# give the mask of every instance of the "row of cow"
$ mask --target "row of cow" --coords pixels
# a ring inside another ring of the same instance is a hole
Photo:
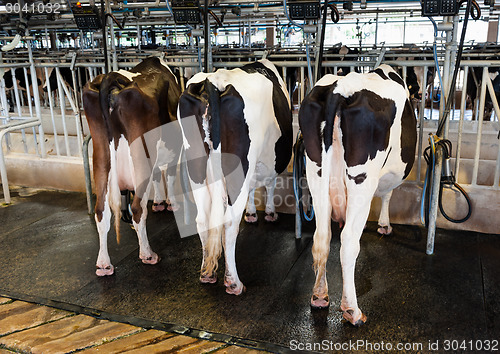
[[[100,240],[96,275],[112,275],[114,271],[107,249],[107,235],[111,225],[111,212],[115,213],[115,229],[119,236],[120,191],[131,190],[136,192],[131,207],[133,225],[139,238],[139,256],[143,263],[154,264],[160,260],[149,245],[146,233],[147,205],[151,189],[155,189],[163,171],[174,174],[181,148],[185,149],[188,174],[197,211],[196,223],[203,250],[200,279],[202,283],[216,283],[218,261],[223,251],[226,265],[224,280],[227,293],[238,295],[246,290],[238,276],[235,257],[235,248],[240,222],[246,206],[245,221],[256,222],[256,217],[252,194],[256,187],[267,187],[266,220],[273,221],[277,218],[273,202],[273,192],[276,178],[287,166],[292,154],[292,116],[289,96],[283,81],[274,65],[265,59],[231,70],[222,69],[212,73],[198,73],[188,81],[186,89],[182,94],[176,79],[165,63],[157,58],[148,58],[129,71],[121,70],[96,77],[84,90],[84,107],[93,140],[93,164],[96,195],[95,218]],[[388,206],[392,190],[400,184],[412,168],[415,152],[416,124],[406,85],[399,75],[386,64],[367,74],[352,73],[344,77],[325,75],[303,101],[299,114],[299,122],[303,133],[307,159],[307,174],[316,212],[313,254],[316,277],[311,303],[312,308],[323,308],[329,305],[326,267],[331,235],[330,218],[341,223],[341,259],[344,283],[341,307],[345,318],[354,325],[363,324],[366,318],[358,307],[354,283],[354,268],[359,249],[359,240],[366,222],[372,196],[382,196],[383,206],[379,221],[381,234],[390,233]]]

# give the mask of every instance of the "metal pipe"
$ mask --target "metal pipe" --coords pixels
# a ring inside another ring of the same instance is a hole
[[[458,182],[459,171],[460,167],[461,152],[463,132],[464,117],[465,113],[466,99],[466,95],[467,97],[466,91],[468,80],[468,73],[469,67],[465,65],[464,70],[464,76],[462,88],[462,93],[460,109],[460,116],[458,128],[458,136],[456,153],[455,164],[455,169],[454,174]]]
[[[15,70],[11,70],[15,97],[16,99],[16,106],[18,111],[18,115],[19,119],[24,119],[22,115],[22,104],[21,106],[22,95],[20,95],[17,83],[17,79],[15,75]],[[28,150],[27,148],[25,131],[23,128],[21,131],[24,150],[25,154],[28,154]]]
[[[208,59],[208,55],[210,38],[210,34],[209,17],[208,8],[209,0],[203,0],[205,1],[204,6],[204,69],[206,73],[210,73],[209,68],[210,70]]]
[[[56,127],[55,120],[53,105],[54,103],[53,101],[51,92],[52,92],[50,84],[49,76],[47,67],[44,68],[44,69],[46,80],[48,97],[49,101],[49,107],[51,115],[51,119],[55,144],[56,152],[57,156],[60,156],[60,151],[58,139],[58,135]]]
[[[432,180],[430,198],[430,205],[428,231],[427,242],[426,255],[432,255],[434,251],[434,245],[436,229],[437,214],[438,210],[439,190],[441,178],[442,162],[442,149],[437,146],[435,156],[436,162],[433,177],[432,175]]]
[[[69,139],[68,133],[66,125],[65,108],[65,102],[63,86],[62,79],[59,70],[60,69],[56,67],[56,74],[58,89],[60,103],[61,117],[63,126],[64,138],[65,145],[66,149],[66,156],[71,156],[70,152]]]
[[[31,78],[32,82],[34,99],[35,107],[35,112],[37,117],[40,121],[42,120],[41,105],[40,98],[40,94],[38,90],[38,80],[36,74],[36,70],[30,43],[28,43],[28,49],[29,59],[31,70]],[[41,123],[39,127],[40,145],[40,155],[43,159],[46,155],[45,148],[45,140],[44,131]],[[35,146],[37,147],[38,145],[36,141],[36,136],[34,131]]]
[[[10,132],[21,129],[22,131],[26,128],[30,128],[34,126],[41,125],[41,121],[37,119],[35,121],[18,124],[5,128],[0,131],[0,172],[2,184],[4,195],[4,199],[6,204],[10,204],[11,201],[8,181],[4,155],[2,146],[2,142],[5,135]]]
[[[478,117],[477,126],[477,133],[476,146],[475,150],[473,171],[471,184],[476,187],[477,183],[479,165],[479,161],[481,144],[482,132],[484,116],[485,99],[486,93],[486,83],[489,79],[488,70],[486,66],[483,70],[480,98]]]
[[[104,0],[101,0],[101,12],[102,32],[102,41],[104,53],[104,68],[105,74],[109,72],[108,56],[107,31],[106,16]]]
[[[434,155],[435,161],[434,169],[431,181],[430,199],[429,204],[430,205],[429,216],[427,240],[427,248],[426,253],[429,255],[433,254],[434,250],[434,244],[438,212],[439,190],[441,181],[442,161],[443,152],[441,147],[436,144],[436,150]],[[450,72],[451,64],[450,49],[453,44],[453,37],[448,30],[445,35],[447,40],[446,45],[445,59],[443,65],[443,83],[442,92],[444,97],[440,100],[440,117],[443,116],[445,108],[445,103],[448,97],[448,93],[450,92]],[[457,31],[457,26],[454,26],[454,31]],[[447,134],[447,132],[445,128],[445,138]],[[435,139],[431,135],[430,139]],[[449,115],[446,120],[449,121]]]
[[[416,179],[419,183],[421,179],[422,152],[423,146],[423,134],[424,118],[425,102],[425,98],[427,83],[427,73],[428,67],[424,66],[423,75],[421,82],[422,82],[422,97],[420,102],[419,119],[419,129],[418,142],[418,146],[417,153],[418,151],[417,164],[417,175]]]

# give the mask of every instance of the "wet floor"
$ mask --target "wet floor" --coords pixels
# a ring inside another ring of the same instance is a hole
[[[197,281],[201,258],[201,245],[197,236],[180,238],[173,215],[168,213],[150,214],[148,221],[148,232],[152,248],[163,258],[157,266],[144,265],[139,261],[136,233],[123,223],[121,243],[117,244],[113,233],[109,240],[110,257],[115,267],[115,275],[103,278],[95,277],[95,264],[98,248],[98,236],[92,216],[87,215],[85,194],[21,189],[13,192],[14,204],[0,207],[0,295],[47,304],[78,312],[97,315],[146,327],[174,329],[201,336],[206,332],[244,342],[251,346],[277,352],[299,349],[323,352],[335,351],[368,350],[375,345],[391,345],[394,351],[399,343],[410,352],[440,349],[465,342],[466,349],[500,338],[500,236],[468,232],[437,230],[434,256],[425,255],[426,230],[417,226],[394,225],[394,235],[381,238],[376,232],[376,225],[370,223],[363,234],[356,272],[358,303],[369,319],[363,327],[355,328],[343,320],[339,308],[342,290],[339,256],[339,231],[335,229],[327,268],[331,306],[328,310],[312,311],[309,304],[314,279],[311,250],[313,225],[306,225],[303,239],[296,241],[294,235],[294,216],[281,214],[277,224],[269,224],[260,219],[257,225],[242,225],[238,240],[236,259],[240,277],[248,291],[240,297],[226,295],[222,280],[223,264],[220,260],[219,281],[216,285],[202,285]]]

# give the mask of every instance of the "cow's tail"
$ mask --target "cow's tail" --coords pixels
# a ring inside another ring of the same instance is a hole
[[[127,86],[131,84],[131,81],[124,76],[116,72],[112,72],[104,76],[99,87],[99,97],[102,114],[104,119],[109,139],[113,138],[111,133],[110,120],[111,112],[118,94],[122,90]],[[120,229],[121,207],[121,195],[118,182],[117,169],[116,150],[117,142],[111,139],[110,150],[110,158],[111,162],[109,178],[109,190],[108,194],[110,207],[114,215],[114,225],[118,244],[120,241]]]
[[[209,157],[207,167],[207,186],[211,201],[208,224],[208,238],[206,244],[206,251],[205,260],[201,274],[212,276],[215,272],[218,266],[218,261],[222,252],[222,235],[224,222],[225,208],[225,199],[226,193],[221,161],[220,116],[220,91],[207,79],[205,83],[208,105],[206,119],[210,121],[205,121],[206,127],[206,136],[209,131],[206,140],[210,147]]]
[[[322,216],[329,221],[331,217],[337,219],[335,216],[345,203],[342,201],[339,202],[337,197],[343,198],[338,191],[344,191],[342,174],[344,173],[345,168],[340,169],[333,165],[335,161],[339,162],[338,157],[339,152],[333,142],[334,130],[338,123],[336,121],[341,114],[341,105],[344,99],[341,95],[336,94],[329,90],[327,95],[324,100],[323,115],[324,126],[319,141],[322,145],[321,162],[320,194],[321,201],[320,205],[331,205],[331,214]],[[316,272],[324,267],[328,258],[329,248],[324,246],[329,244],[328,240],[315,239],[312,251],[314,258],[313,268]],[[328,233],[318,233],[314,238],[328,237]],[[332,198],[332,193],[336,196]],[[343,220],[335,220],[341,222]]]
[[[119,244],[121,236],[120,232],[121,206],[121,194],[118,181],[117,162],[116,151],[113,139],[110,144],[110,168],[108,186],[109,186],[108,197],[111,210],[114,216],[114,226],[116,234],[117,243]]]
[[[109,120],[112,109],[118,92],[132,83],[126,77],[116,72],[111,72],[105,76],[100,85],[99,92],[100,104],[103,115],[105,119],[106,125],[109,132]]]

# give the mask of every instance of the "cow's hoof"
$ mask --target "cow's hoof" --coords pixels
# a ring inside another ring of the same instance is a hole
[[[153,203],[152,208],[152,213],[161,212],[165,210],[165,206],[163,202],[159,203]]]
[[[276,222],[278,219],[278,214],[274,212],[270,213],[266,213],[265,220],[268,222]]]
[[[365,323],[366,323],[367,319],[367,317],[360,311],[359,310],[359,314],[355,315],[353,309],[348,309],[345,311],[343,311],[343,317],[355,327],[359,327]]]
[[[233,295],[239,295],[243,294],[246,290],[246,288],[241,282],[239,287],[238,284],[234,283],[233,284],[227,285],[226,286],[226,293]]]
[[[153,252],[151,256],[145,257],[140,257],[142,262],[145,264],[155,265],[156,264],[160,261],[160,257],[155,253]]]
[[[313,294],[311,298],[311,308],[314,309],[324,309],[329,307],[329,296],[327,295],[315,295]]]
[[[96,275],[99,276],[106,276],[113,275],[114,273],[114,267],[111,265],[107,265],[109,266],[102,267],[96,266]]]
[[[256,223],[258,219],[257,214],[255,213],[246,213],[244,218],[247,223]]]
[[[211,274],[213,275],[201,275],[200,278],[200,282],[204,284],[213,284],[217,282],[217,275],[215,274]]]
[[[390,226],[380,226],[377,230],[377,232],[381,235],[388,235],[392,234],[392,227]]]

